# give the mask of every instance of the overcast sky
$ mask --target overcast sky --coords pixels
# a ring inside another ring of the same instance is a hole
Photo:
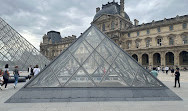
[[[105,4],[109,1],[110,2],[114,0],[0,0],[0,17],[2,18],[23,36],[37,48],[39,49],[39,45],[42,40],[42,36],[48,32],[48,31],[53,30],[61,32],[61,36],[63,37],[71,35],[75,35],[78,36],[88,28],[96,12],[96,7],[100,7]],[[144,22],[145,23],[150,22],[153,20],[157,21],[162,19],[167,18],[175,17],[177,15],[181,15],[180,16],[188,14],[188,7],[187,9],[188,0],[125,0],[125,10],[129,16],[132,22],[136,17],[140,22],[140,24]],[[116,0],[117,3],[121,0]]]

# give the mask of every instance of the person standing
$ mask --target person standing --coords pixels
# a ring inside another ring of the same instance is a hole
[[[171,74],[173,77],[174,72],[174,68],[172,66],[171,70]]]
[[[2,90],[1,85],[2,83],[3,85],[3,71],[4,70],[0,69],[0,90]]]
[[[28,67],[28,72],[30,76],[31,73],[32,65],[31,65]]]
[[[15,66],[15,68],[13,72],[15,81],[14,84],[14,89],[15,89],[18,82],[19,74],[18,66]]]
[[[175,86],[173,87],[176,87],[176,84],[177,80],[180,88],[180,82],[179,78],[180,80],[180,75],[179,68],[176,68],[175,77]]]
[[[157,68],[158,74],[160,70],[160,66],[158,66]]]
[[[166,68],[162,67],[162,71],[164,74],[164,69]]]
[[[5,67],[3,75],[3,80],[4,80],[2,85],[1,85],[2,87],[5,83],[5,89],[8,89],[7,86],[10,75],[9,73],[8,64],[6,64]]]
[[[34,76],[38,75],[39,71],[40,73],[40,68],[38,66],[37,64],[33,70],[34,74]]]
[[[150,73],[157,78],[158,74],[158,72],[157,72],[155,67],[153,67],[153,69]]]
[[[33,69],[31,64],[30,67],[28,69],[28,73],[29,73],[28,77],[29,81],[34,75]]]
[[[169,68],[167,65],[165,68],[166,74],[168,74]]]

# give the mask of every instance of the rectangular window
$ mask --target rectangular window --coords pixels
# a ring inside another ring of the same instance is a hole
[[[169,45],[174,45],[174,40],[175,39],[171,38],[169,40]]]
[[[130,49],[131,45],[132,44],[128,43],[127,48],[128,49]]]
[[[188,44],[188,37],[185,36],[183,39],[183,44]]]
[[[137,36],[139,36],[139,30],[137,33]]]
[[[187,29],[187,23],[183,23],[182,25],[183,29]]]
[[[150,47],[150,40],[146,40],[146,47]]]
[[[150,34],[150,29],[147,29],[147,34]]]
[[[158,33],[161,32],[160,27],[157,28]]]
[[[130,35],[132,34],[128,33],[128,37],[130,37]]]
[[[158,46],[162,46],[162,40],[161,39],[157,39],[157,44]]]
[[[173,25],[170,25],[169,28],[170,31],[174,30],[173,29]]]

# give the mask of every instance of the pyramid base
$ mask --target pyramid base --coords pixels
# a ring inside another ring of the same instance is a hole
[[[23,88],[20,90],[9,99],[5,102],[8,103],[31,103],[50,102],[86,102],[105,101],[177,101],[182,100],[182,99],[169,89],[165,87],[161,88]]]

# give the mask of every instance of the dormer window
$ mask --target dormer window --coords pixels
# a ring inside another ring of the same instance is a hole
[[[105,31],[105,24],[103,22],[102,30]]]
[[[120,29],[122,29],[122,21],[120,21]]]
[[[187,29],[187,23],[183,23],[182,25],[183,29]]]
[[[111,30],[114,30],[114,27],[115,25],[113,20],[111,23]]]
[[[173,29],[173,25],[170,25],[169,28],[170,31],[174,30]]]
[[[162,32],[161,31],[159,26],[157,29],[158,33]]]
[[[140,31],[137,31],[137,35],[138,37],[140,33],[138,32]]]
[[[147,34],[150,34],[150,29],[147,29]]]
[[[128,37],[132,36],[130,35],[132,34],[128,33]]]

